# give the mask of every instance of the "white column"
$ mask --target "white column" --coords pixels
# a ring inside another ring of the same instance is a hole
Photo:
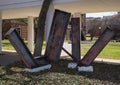
[[[28,47],[30,51],[33,51],[34,47],[34,18],[32,16],[28,16],[28,30],[27,28],[28,32]]]
[[[49,8],[46,19],[46,41],[48,41],[49,34],[51,26],[54,13],[54,7],[53,2],[52,2],[49,7]]]
[[[0,10],[0,54],[2,51],[2,12]]]

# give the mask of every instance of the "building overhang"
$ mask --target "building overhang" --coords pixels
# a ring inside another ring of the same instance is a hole
[[[55,9],[58,9],[66,11],[73,13],[79,12],[82,13],[86,13],[101,12],[116,11],[120,11],[120,0],[53,0],[53,2]],[[1,0],[0,3],[0,9],[2,12],[2,17],[3,19],[18,18],[27,18],[29,16],[37,17],[39,14],[43,0],[18,0],[20,1],[16,0],[10,0],[12,1],[7,0]]]

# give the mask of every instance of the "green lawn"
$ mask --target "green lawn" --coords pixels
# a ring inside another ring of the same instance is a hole
[[[108,44],[98,56],[101,58],[105,58],[116,59],[120,59],[120,42],[112,42],[108,43]],[[82,50],[81,54],[84,55],[85,55],[90,48],[91,48],[92,44],[85,44],[81,45],[81,52]]]
[[[5,50],[15,50],[13,46],[10,44],[9,40],[2,40],[2,49]],[[43,44],[43,49],[45,49],[46,45],[45,41]],[[24,41],[27,46],[27,44],[29,42],[26,41]]]
[[[99,57],[104,58],[116,59],[120,59],[120,42],[110,42],[103,50],[100,54]],[[2,43],[2,48],[6,50],[14,50],[13,46],[12,46],[8,40],[3,40]],[[93,44],[82,44],[81,47],[81,52],[82,56],[84,56]],[[45,49],[45,47],[46,43],[44,41],[43,49]],[[24,42],[27,44],[27,41]]]
[[[14,50],[14,47],[10,44],[9,40],[2,40],[2,49],[5,50]]]

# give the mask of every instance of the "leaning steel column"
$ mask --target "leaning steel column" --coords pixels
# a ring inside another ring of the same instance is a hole
[[[14,47],[20,56],[20,57],[25,64],[28,68],[33,68],[39,66],[35,61],[32,56],[32,55],[23,41],[20,37],[20,36],[14,28],[10,29],[6,34],[6,36],[10,41],[11,43]]]
[[[72,37],[71,35],[72,43],[72,56],[74,57],[72,57],[74,61],[78,61],[76,62],[80,61],[80,53],[81,55],[80,48],[80,18],[72,18],[71,21],[71,33]]]
[[[0,54],[2,51],[2,12],[0,10]]]
[[[43,0],[43,3],[40,14],[39,15],[39,20],[37,32],[36,37],[36,41],[35,39],[36,43],[35,41],[34,55],[35,57],[40,56],[41,56],[42,47],[44,38],[45,24],[46,19],[49,7],[50,4],[52,0]]]
[[[55,14],[54,15],[52,24],[48,40],[46,49],[45,54],[45,55],[49,61],[57,62],[59,59],[61,52],[65,36],[66,31],[69,21],[70,17],[70,13],[64,12],[65,11],[55,10]]]
[[[49,7],[46,18],[46,43],[48,40],[48,38],[50,30],[52,23],[53,16],[54,14],[54,10],[55,12],[53,1],[52,1]]]
[[[81,67],[82,65],[85,66],[90,65],[95,59],[102,50],[114,36],[115,34],[115,33],[112,29],[108,28],[102,33],[102,34],[92,47],[90,49],[84,57],[79,64]]]

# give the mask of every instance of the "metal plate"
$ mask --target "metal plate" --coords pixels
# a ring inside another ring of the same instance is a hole
[[[44,38],[45,27],[45,23],[48,10],[49,10],[49,6],[52,0],[44,0],[42,6],[41,11],[39,15],[39,20],[37,32],[35,43],[34,53],[34,57],[39,56],[41,56],[42,47]]]
[[[67,27],[67,26],[69,22],[70,17],[70,13],[64,12],[59,10],[55,10],[55,13],[53,19],[52,25],[49,36],[47,46],[46,48],[45,55],[49,61],[52,61],[57,62],[59,60],[63,44],[64,40]]]
[[[72,54],[75,61],[80,61],[80,53],[81,55],[80,48],[80,18],[72,18],[71,21],[71,29],[72,37],[71,35],[72,39]]]
[[[37,67],[38,65],[33,58],[32,55],[23,41],[20,36],[14,28],[10,29],[6,34],[6,36],[10,41],[12,45],[13,45],[17,52],[20,56],[21,60],[25,63],[25,65],[29,68]]]

